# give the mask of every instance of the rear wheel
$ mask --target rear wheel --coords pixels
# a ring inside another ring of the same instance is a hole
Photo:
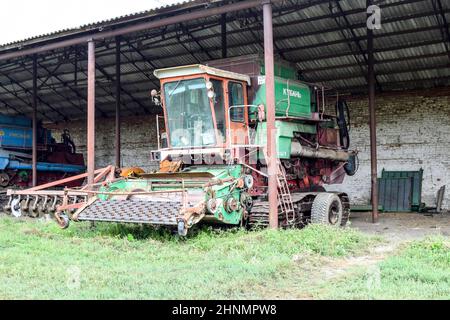
[[[337,194],[331,193],[319,193],[315,198],[312,205],[311,214],[311,223],[318,224],[326,224],[340,226],[342,221],[343,213],[343,206],[341,200]]]

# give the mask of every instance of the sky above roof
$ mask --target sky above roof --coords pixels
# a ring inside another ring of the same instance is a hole
[[[21,40],[28,38],[61,30],[62,29],[78,27],[82,25],[113,18],[176,3],[183,2],[179,0],[75,0],[20,0],[4,1],[0,5],[0,44],[4,44]]]

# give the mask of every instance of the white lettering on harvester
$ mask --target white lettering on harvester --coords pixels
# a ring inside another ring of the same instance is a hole
[[[300,92],[298,91],[293,90],[285,88],[283,88],[283,95],[288,95],[292,97],[295,97],[300,99],[302,96]]]

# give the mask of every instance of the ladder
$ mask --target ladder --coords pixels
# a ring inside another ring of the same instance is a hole
[[[278,214],[286,216],[286,221],[288,226],[295,224],[296,216],[294,206],[285,173],[285,170],[280,160],[276,158],[277,164],[277,189],[278,193],[277,196],[279,204],[280,210]],[[258,151],[261,150],[264,156],[266,164],[268,164],[267,150],[264,147],[256,145],[250,145],[248,146],[256,147]],[[267,177],[269,176],[258,171],[260,173]],[[250,169],[255,170],[254,168],[249,167]],[[246,164],[240,161],[238,161],[241,163]]]
[[[284,214],[286,217],[287,225],[290,225],[294,224],[296,219],[295,215],[295,211],[291,195],[287,181],[284,168],[278,159],[277,173],[278,193],[278,198],[279,202],[280,210],[279,214]]]

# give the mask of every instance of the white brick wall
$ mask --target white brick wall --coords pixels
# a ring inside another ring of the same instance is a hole
[[[434,205],[437,191],[441,185],[448,185],[443,208],[450,209],[450,89],[400,93],[378,94],[376,99],[377,111],[377,122],[378,170],[380,175],[383,168],[387,170],[413,170],[424,169],[422,200],[429,206]],[[352,203],[368,205],[370,196],[370,175],[368,111],[368,103],[366,97],[353,97],[347,99],[352,113],[351,146],[359,150],[360,166],[358,173],[352,177],[346,177],[343,185],[331,185],[326,188],[330,190],[341,190],[349,193]],[[156,149],[156,139],[155,116],[142,116],[140,117],[123,118],[122,133],[122,166],[139,166],[146,170],[151,170],[156,167],[149,160],[150,150]],[[96,123],[96,166],[101,167],[114,163],[114,119],[98,119]],[[86,152],[86,128],[85,121],[75,121],[67,124],[59,125],[59,130],[67,127],[80,151]]]
[[[121,161],[123,167],[139,166],[147,171],[157,168],[154,163],[150,162],[150,151],[157,149],[155,115],[150,116],[128,117],[122,118],[121,135]],[[108,118],[106,119],[97,119],[96,124],[96,167],[99,168],[115,163],[115,118]],[[86,120],[79,120],[59,125],[53,129],[53,136],[58,140],[61,130],[65,128],[69,129],[72,137],[79,152],[83,152],[86,160]]]
[[[449,209],[450,204],[450,90],[439,90],[390,94],[378,94],[376,100],[378,172],[379,177],[383,168],[387,170],[413,170],[424,169],[423,177],[422,200],[429,206],[434,206],[438,189],[445,184],[447,189],[443,205],[444,209]],[[345,178],[344,184],[340,186],[334,185],[326,189],[341,190],[349,193],[352,203],[363,204],[368,204],[370,197],[370,148],[368,119],[368,102],[366,97],[359,98],[354,97],[348,101],[352,116],[351,147],[359,150],[360,168],[355,176]]]

